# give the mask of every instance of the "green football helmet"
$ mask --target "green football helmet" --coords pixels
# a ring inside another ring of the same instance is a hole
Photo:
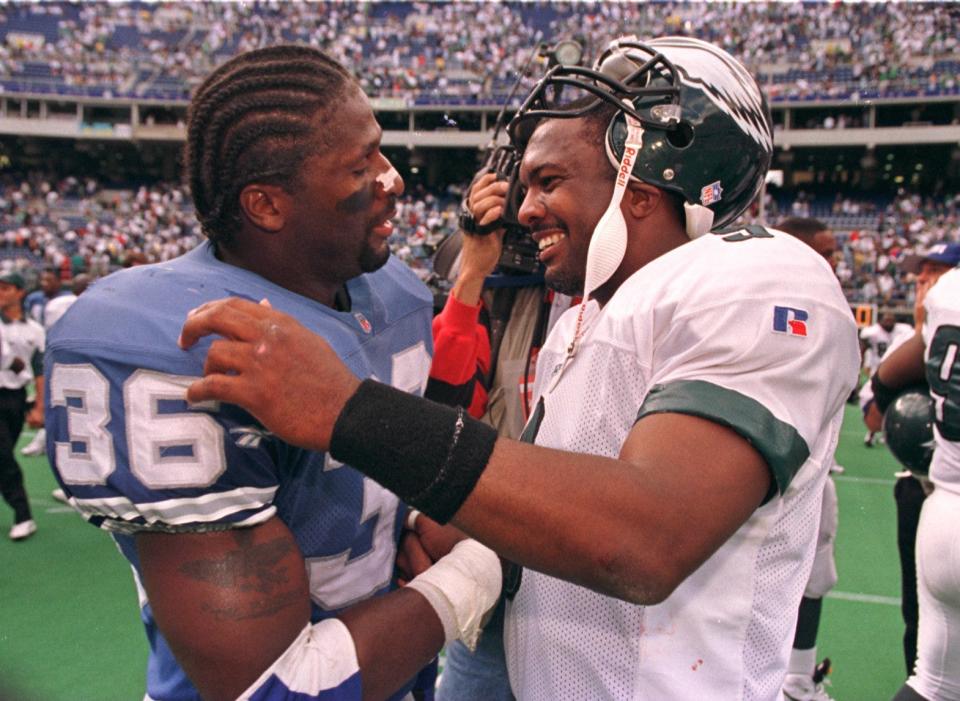
[[[686,204],[687,232],[694,237],[729,224],[747,208],[761,190],[773,154],[773,131],[769,108],[758,83],[739,62],[720,48],[690,37],[664,37],[643,42],[632,36],[611,41],[591,68],[557,65],[549,69],[525,100],[508,128],[512,142],[520,152],[536,121],[545,118],[576,118],[595,108],[602,99],[620,108],[607,129],[606,148],[612,167],[619,168],[627,134],[626,114],[639,122],[643,130],[642,149],[634,161],[632,177],[680,195]]]
[[[886,444],[896,459],[912,473],[924,476],[928,473],[934,449],[934,406],[926,386],[907,388],[897,396],[884,413],[883,428]]]

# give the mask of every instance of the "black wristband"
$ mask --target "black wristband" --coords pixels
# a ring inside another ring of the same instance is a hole
[[[445,523],[456,513],[473,490],[491,455],[498,435],[494,429],[468,416],[463,409],[444,406],[371,380],[364,380],[346,404],[335,422],[330,445],[330,455],[367,475],[438,522]]]
[[[890,387],[882,382],[879,377],[879,372],[875,372],[871,377],[870,381],[873,394],[874,403],[881,414],[885,413],[890,404],[894,401],[900,392],[899,389]]]

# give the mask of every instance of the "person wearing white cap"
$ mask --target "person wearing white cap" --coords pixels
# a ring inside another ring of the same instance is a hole
[[[43,425],[43,396],[44,384],[42,370],[45,335],[41,325],[24,316],[23,301],[25,293],[23,277],[17,271],[0,275],[0,493],[14,511],[14,523],[9,533],[10,540],[20,541],[29,537],[37,531],[24,486],[22,471],[16,459],[14,448],[26,421],[35,428]],[[28,411],[26,387],[32,382],[36,382],[37,396],[33,407]]]
[[[48,267],[40,273],[40,288],[28,294],[24,301],[24,307],[28,316],[36,321],[47,331],[53,323],[49,310],[56,308],[65,298],[72,301],[76,298],[72,291],[63,288],[59,270],[53,267]],[[46,433],[42,423],[37,429],[33,439],[21,449],[21,454],[32,457],[41,455],[45,451],[46,441]]]

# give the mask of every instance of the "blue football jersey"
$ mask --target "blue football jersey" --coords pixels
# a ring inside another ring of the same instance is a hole
[[[81,514],[92,523],[113,533],[121,551],[139,572],[132,534],[141,531],[198,531],[255,525],[277,514],[295,535],[308,568],[315,623],[356,602],[389,590],[404,511],[394,494],[326,455],[293,447],[272,436],[249,414],[233,404],[186,405],[185,388],[201,374],[211,337],[185,352],[176,343],[188,311],[205,302],[231,296],[268,301],[326,339],[357,377],[370,377],[420,395],[427,380],[432,350],[431,338],[432,296],[407,267],[393,257],[381,270],[348,281],[351,311],[338,311],[284,289],[251,272],[220,262],[208,242],[172,262],[124,270],[101,280],[79,298],[50,334],[45,361],[48,450],[55,474]],[[151,649],[148,673],[148,696],[159,701],[199,698],[170,653],[151,616],[148,601],[141,604]]]

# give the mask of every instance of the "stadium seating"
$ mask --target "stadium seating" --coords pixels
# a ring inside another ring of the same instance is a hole
[[[847,3],[821,4],[814,13],[801,4],[774,3],[722,4],[700,3],[447,3],[272,3],[241,5],[226,3],[47,3],[6,4],[0,11],[0,80],[5,92],[147,98],[186,102],[192,83],[228,56],[267,41],[303,42],[324,48],[353,69],[372,96],[403,97],[412,104],[476,105],[502,102],[531,49],[531,38],[549,44],[561,38],[578,37],[593,56],[601,41],[619,33],[690,34],[714,42],[742,57],[767,88],[772,101],[801,102],[829,99],[958,95],[960,17],[945,4],[909,3],[879,6]]]
[[[233,54],[268,42],[302,42],[321,47],[353,69],[370,96],[401,98],[407,106],[500,105],[534,47],[572,36],[585,45],[586,55],[595,55],[603,41],[619,33],[694,35],[718,44],[743,58],[760,79],[772,101],[788,103],[960,94],[960,16],[946,4],[829,4],[763,3],[390,2],[324,3],[7,3],[0,6],[0,89],[7,95],[27,94],[148,99],[186,104],[191,87],[209,70]],[[88,267],[98,274],[134,262],[166,260],[195,245],[201,235],[185,191],[166,182],[111,191],[63,174],[10,173],[0,181],[0,269],[57,265],[67,270]],[[823,199],[793,191],[763,212],[767,222],[789,213],[819,217],[839,234],[843,247],[839,273],[850,301],[910,307],[910,280],[895,269],[902,256],[940,240],[960,238],[959,198],[923,199],[915,195],[867,199],[862,194]],[[436,244],[455,227],[456,197],[419,192],[404,199],[391,245],[425,280],[431,276],[430,256]],[[842,115],[844,126],[860,126],[857,115]]]

